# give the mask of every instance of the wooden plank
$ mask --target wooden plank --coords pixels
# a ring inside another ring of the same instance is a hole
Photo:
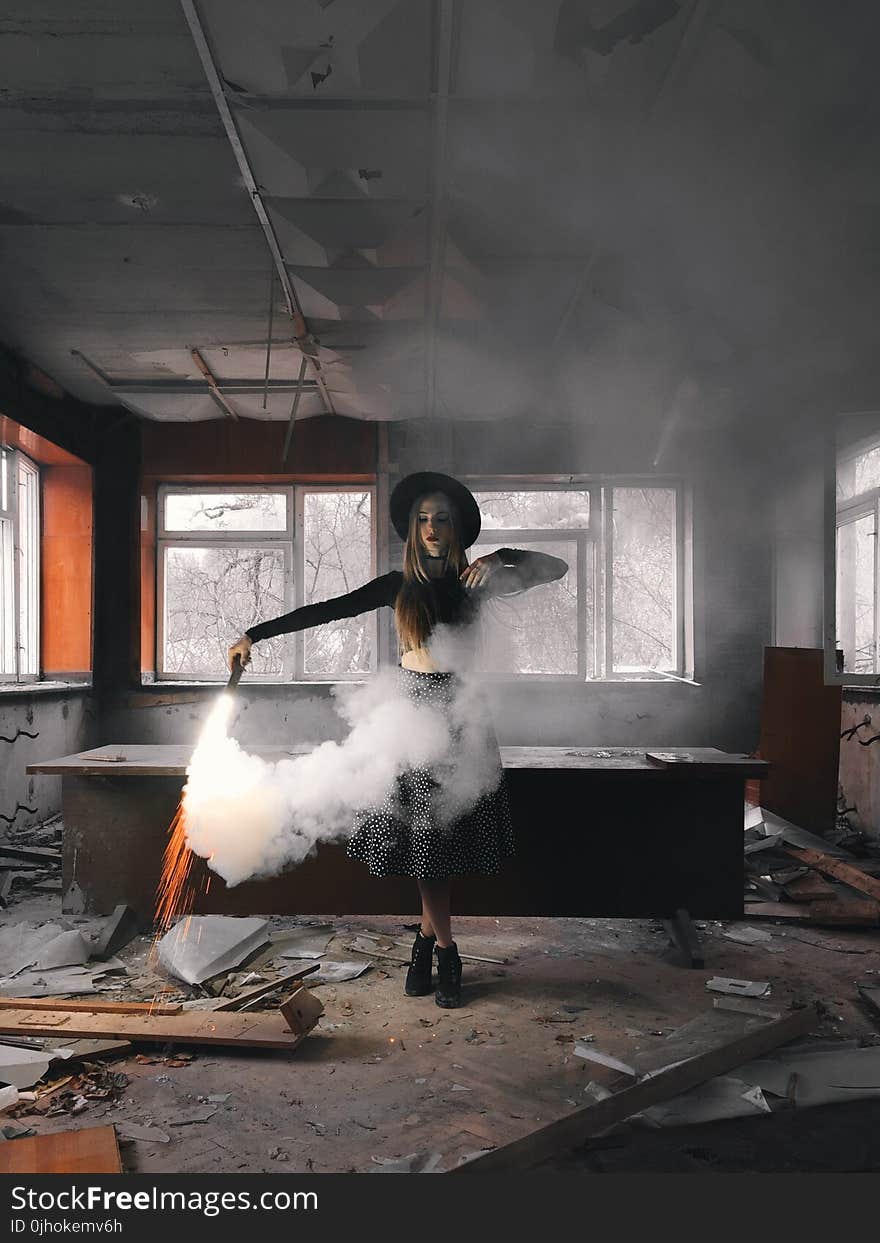
[[[317,1023],[323,1011],[323,1004],[305,985],[301,985],[280,1007],[280,1014],[288,1024],[291,1032],[301,1036],[308,1034]]]
[[[130,1014],[116,1015],[86,1014],[69,1011],[49,1011],[33,1008],[29,1006],[18,1010],[0,1011],[0,1033],[16,1035],[49,1035],[56,1037],[127,1039],[135,1042],[184,1044],[283,1049],[292,1050],[303,1039],[286,1031],[284,1021],[277,1012],[255,1013],[219,1013],[215,1011],[189,1011],[169,1016]]]
[[[880,907],[869,900],[852,899],[847,901],[799,903],[785,903],[763,902],[748,903],[746,910],[748,918],[769,918],[812,923],[826,926],[875,927],[880,925]]]
[[[63,855],[60,850],[53,848],[29,847],[21,847],[0,843],[0,857],[45,864],[60,863]]]
[[[34,998],[20,998],[4,996],[0,998],[0,1010],[32,1010],[65,1011],[82,1013],[129,1014],[147,1014],[163,1017],[182,1013],[181,1003],[167,1004],[114,1002],[97,1000],[91,1001],[82,1001],[58,999],[52,997]]]
[[[790,1013],[704,1053],[699,1054],[596,1103],[584,1107],[503,1147],[448,1171],[452,1173],[488,1173],[528,1169],[582,1144],[589,1138],[651,1106],[673,1098],[709,1080],[725,1073],[811,1031],[818,1023],[817,1009],[811,1006]]]
[[[814,869],[806,874],[784,884],[782,888],[787,899],[797,903],[835,900],[838,896],[839,890],[824,880]]]
[[[0,1144],[0,1174],[122,1174],[122,1166],[115,1128],[111,1125],[20,1138]]]
[[[297,970],[276,980],[262,985],[223,1002],[214,1008],[213,1013],[236,1011],[253,1001],[277,989],[302,978],[318,970],[321,964],[317,962]]]
[[[841,685],[825,685],[823,650],[769,646],[764,649],[763,682],[759,752],[770,764],[770,772],[762,782],[760,805],[815,833],[820,833],[834,827],[837,808],[842,690]]]
[[[880,880],[867,875],[855,866],[815,850],[791,846],[786,844],[783,848],[786,853],[800,862],[824,874],[840,881],[880,902]]]

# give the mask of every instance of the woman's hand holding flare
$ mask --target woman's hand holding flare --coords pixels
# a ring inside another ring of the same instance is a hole
[[[251,657],[252,641],[244,634],[237,642],[228,649],[227,662],[230,672],[233,671],[235,656],[239,657],[242,668],[246,668],[250,662]]]

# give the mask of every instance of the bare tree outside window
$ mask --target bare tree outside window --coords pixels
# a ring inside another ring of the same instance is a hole
[[[593,547],[589,533],[591,495],[586,489],[532,490],[475,492],[485,534],[469,553],[471,560],[505,545],[562,558],[569,566],[568,574],[560,580],[535,587],[525,593],[492,599],[482,610],[480,664],[485,672],[542,675],[577,675],[582,666],[591,677],[593,666]],[[586,575],[580,576],[579,541],[585,545]],[[556,538],[534,538],[537,532],[553,532]],[[585,626],[579,628],[579,607],[583,611]]]
[[[162,493],[160,539],[160,606],[163,625],[160,676],[220,680],[226,675],[227,648],[250,626],[303,605],[345,594],[369,580],[374,571],[371,493],[368,489],[218,488],[169,488]],[[373,664],[375,620],[369,615],[314,627],[302,634],[277,636],[254,646],[250,675],[274,680],[284,677],[347,677],[370,671]],[[301,529],[294,541],[294,491],[300,498]],[[294,571],[294,546],[298,547],[298,568]]]
[[[569,572],[563,579],[535,587],[519,595],[491,599],[483,608],[481,618],[480,668],[489,673],[554,674],[578,674],[577,546],[574,542],[558,541],[542,543],[517,541],[517,547],[524,550],[542,552],[562,558],[569,566]],[[477,543],[471,551],[471,559],[493,552],[498,545]]]
[[[284,590],[284,558],[282,550],[243,546],[223,547],[176,546],[165,550],[165,673],[206,679],[221,676],[226,672],[226,655],[230,644],[257,620],[286,612]],[[279,636],[255,646],[252,657],[252,674],[280,676],[284,667],[285,650],[289,645],[289,636]]]
[[[675,490],[654,487],[628,488],[613,487],[612,492],[612,560],[611,575],[613,668],[615,672],[674,671],[676,667],[676,535]]]
[[[304,499],[304,600],[307,604],[345,594],[364,584],[371,577],[372,543],[371,496],[369,492],[327,491],[306,493]],[[334,621],[307,631],[305,635],[305,668],[307,673],[315,675],[367,672],[371,667],[374,648],[375,622],[371,614]]]

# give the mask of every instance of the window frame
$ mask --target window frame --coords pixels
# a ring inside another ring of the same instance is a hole
[[[317,493],[361,492],[370,494],[370,572],[368,581],[376,577],[378,552],[377,545],[376,484],[351,485],[339,484],[326,485],[316,484],[300,484],[295,486],[294,551],[294,586],[297,602],[294,607],[305,605],[305,497]],[[355,682],[374,675],[378,670],[378,626],[377,609],[367,615],[367,623],[372,631],[370,668],[366,670],[329,675],[308,673],[305,668],[305,630],[293,634],[294,644],[295,680],[306,682]]]
[[[869,673],[850,671],[842,671],[843,680],[864,679],[870,685],[875,685],[880,678],[880,537],[880,486],[835,503],[834,558],[834,613],[833,628],[835,650],[838,639],[837,628],[837,548],[840,529],[853,524],[866,517],[874,517],[873,581],[873,649],[872,656],[873,670]]]
[[[165,571],[166,549],[176,547],[224,547],[281,548],[284,559],[284,612],[288,612],[305,604],[305,540],[304,517],[306,495],[318,492],[354,492],[370,494],[370,577],[374,577],[377,558],[375,485],[357,482],[327,485],[306,483],[280,484],[233,483],[202,484],[161,483],[157,488],[156,541],[156,645],[155,657],[156,681],[216,684],[225,682],[227,674],[199,678],[185,672],[168,672],[165,668],[165,628],[166,622]],[[286,522],[284,530],[266,531],[169,531],[165,524],[165,501],[169,495],[240,495],[249,493],[283,495],[286,502]],[[377,671],[376,618],[372,618],[373,638],[370,670],[352,673],[310,674],[305,671],[305,645],[303,632],[294,633],[281,672],[277,674],[248,675],[252,684],[277,685],[295,682],[319,683],[362,680]]]
[[[880,578],[878,571],[880,564],[880,510],[875,505],[875,499],[880,500],[880,485],[840,501],[837,494],[838,472],[841,466],[872,449],[880,447],[880,436],[876,432],[858,439],[842,448],[838,447],[834,421],[829,421],[825,437],[823,645],[824,649],[824,684],[831,685],[877,688],[880,683],[880,672],[860,673],[837,669],[837,545],[839,528],[864,516],[875,514],[874,584],[874,663],[876,668],[878,657],[878,632],[880,628]]]
[[[516,538],[526,542],[575,542],[578,550],[577,626],[578,642],[578,673],[517,673],[515,680],[575,683],[646,682],[693,682],[694,595],[693,590],[693,506],[689,487],[680,477],[605,475],[460,476],[474,493],[501,492],[581,491],[590,493],[590,512],[587,527],[532,529],[485,529],[480,532],[479,541],[514,547]],[[614,488],[658,489],[675,492],[674,622],[675,670],[613,671],[612,599],[613,527],[610,518]],[[591,578],[593,602],[593,675],[587,675],[587,645],[586,584],[589,571],[587,553],[591,544],[593,549]],[[480,674],[487,681],[511,680],[510,674]]]
[[[8,638],[11,650],[11,669],[3,670],[4,660],[0,659],[0,683],[5,685],[36,682],[42,679],[41,656],[41,538],[42,516],[41,476],[39,464],[13,445],[1,445],[0,449],[7,462],[7,506],[3,507],[0,493],[0,519],[8,525],[11,533],[9,594],[11,599],[11,625],[5,633],[0,633],[0,645],[5,646]],[[34,502],[28,515],[31,558],[28,567],[23,567],[22,522],[19,474],[21,468],[35,480]],[[26,570],[29,592],[28,613],[29,643],[33,650],[33,669],[22,668],[24,647],[22,631],[23,579]],[[0,590],[4,590],[4,566],[0,566]]]

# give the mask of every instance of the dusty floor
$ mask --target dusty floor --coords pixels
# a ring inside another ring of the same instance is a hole
[[[376,1171],[374,1158],[389,1159],[416,1153],[441,1153],[447,1169],[462,1153],[504,1143],[585,1103],[584,1085],[609,1073],[572,1055],[572,1038],[593,1035],[595,1047],[624,1058],[712,1007],[705,981],[712,975],[772,981],[772,1002],[821,999],[830,1009],[816,1036],[878,1042],[878,1029],[859,1003],[856,981],[876,984],[880,970],[880,937],[871,932],[763,925],[784,953],[738,944],[722,936],[733,924],[702,925],[706,969],[682,968],[661,927],[649,921],[467,918],[456,921],[456,936],[461,952],[508,960],[504,965],[465,963],[465,1003],[460,1010],[441,1011],[431,998],[409,999],[402,994],[404,966],[380,960],[359,979],[315,989],[326,1009],[320,1024],[292,1054],[197,1050],[189,1066],[140,1065],[130,1053],[112,1063],[131,1078],[119,1101],[94,1103],[80,1115],[19,1119],[40,1133],[125,1120],[162,1129],[169,1142],[123,1141],[123,1160],[130,1173]],[[693,1127],[648,1131],[636,1126],[591,1142],[586,1150],[552,1163],[553,1170],[584,1173],[629,1169],[880,1169],[880,1148],[869,1123],[877,1102],[863,1101]],[[31,897],[15,904],[6,917],[32,921],[62,920],[59,898]],[[341,934],[363,928],[401,935],[404,917],[328,919]],[[207,1121],[177,1126],[181,1111],[228,1092]],[[145,955],[147,942],[133,942],[120,956]],[[295,919],[277,919],[274,927],[295,926]]]

